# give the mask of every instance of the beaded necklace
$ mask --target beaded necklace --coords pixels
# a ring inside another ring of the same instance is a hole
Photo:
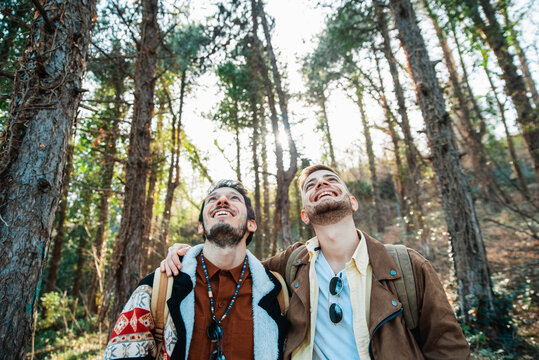
[[[212,320],[219,325],[227,316],[236,299],[237,295],[242,284],[247,262],[247,254],[245,257],[242,270],[239,281],[234,294],[228,307],[224,314],[222,316],[220,320],[217,320],[215,314],[213,296],[212,290],[209,277],[204,259],[204,254],[202,250],[201,255],[201,262],[203,269],[208,289],[208,294],[210,301],[211,312],[212,316]]]

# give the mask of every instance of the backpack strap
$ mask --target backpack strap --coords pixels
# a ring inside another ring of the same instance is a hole
[[[271,271],[271,272],[278,280],[281,285],[281,290],[277,297],[279,304],[282,316],[286,316],[289,306],[289,294],[287,286],[285,281],[281,275],[277,272]]]
[[[385,248],[394,260],[401,275],[401,277],[393,281],[394,282],[399,300],[403,305],[403,313],[407,327],[411,330],[415,329],[418,325],[418,313],[415,280],[411,262],[407,248],[403,245],[384,244]]]
[[[157,268],[154,274],[153,287],[152,285],[151,308],[151,313],[155,325],[154,336],[157,348],[157,354],[156,359],[158,359],[164,342],[163,339],[164,329],[169,311],[167,301],[171,296],[173,281],[173,277],[168,278],[166,272],[161,272],[160,268]]]
[[[299,267],[293,265],[296,263],[297,259],[301,258],[301,257],[306,250],[306,246],[305,245],[301,245],[293,251],[287,261],[285,271],[286,283],[290,287],[293,281],[295,280],[298,268]]]

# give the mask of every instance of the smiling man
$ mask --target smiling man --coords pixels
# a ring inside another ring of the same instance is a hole
[[[199,217],[199,232],[204,238],[204,243],[191,248],[183,258],[183,268],[174,278],[171,296],[167,302],[169,311],[164,332],[164,345],[158,355],[153,335],[155,327],[151,314],[151,300],[153,273],[142,280],[131,296],[116,324],[105,352],[104,359],[219,359],[282,359],[287,321],[282,315],[277,298],[281,288],[280,283],[246,248],[256,229],[255,215],[251,203],[241,183],[230,180],[222,180],[215,184],[210,190],[202,205]]]
[[[382,244],[362,231],[356,229],[352,215],[358,208],[358,202],[350,193],[342,180],[332,168],[322,165],[314,165],[303,170],[299,179],[303,204],[301,217],[304,222],[313,226],[316,236],[305,244],[293,264],[297,267],[296,277],[292,284],[292,295],[288,314],[291,324],[284,358],[303,359],[465,359],[469,357],[469,348],[440,282],[430,263],[414,250],[408,249],[417,293],[418,325],[414,330],[408,328],[403,316],[403,306],[399,301],[394,283],[401,275],[393,259]],[[294,250],[303,245],[295,244],[282,253],[263,263],[269,269],[285,273],[288,260]]]
[[[324,165],[314,165],[303,170],[299,179],[303,204],[301,217],[304,222],[313,226],[316,236],[304,245],[298,243],[262,263],[269,269],[286,276],[291,257],[297,272],[291,284],[292,293],[287,317],[291,325],[284,354],[285,359],[466,359],[470,356],[469,347],[435,271],[427,260],[414,250],[408,249],[417,296],[418,326],[412,329],[407,326],[403,314],[403,304],[399,301],[395,283],[402,275],[385,246],[362,231],[356,229],[352,215],[358,208],[358,203],[335,170]],[[181,246],[175,245],[162,265],[168,271],[177,271],[176,267],[180,267],[177,254],[182,252]]]

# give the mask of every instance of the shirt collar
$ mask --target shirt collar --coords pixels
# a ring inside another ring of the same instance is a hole
[[[356,229],[357,232],[360,239],[359,243],[353,255],[351,260],[355,265],[358,271],[363,274],[366,274],[367,269],[369,261],[368,251],[365,238],[361,231]],[[317,237],[315,237],[307,241],[305,245],[308,251],[309,256],[309,260],[312,261],[315,254],[318,254],[320,247]]]
[[[351,261],[353,261],[358,271],[363,274],[366,274],[367,268],[369,264],[369,260],[368,251],[365,238],[363,234],[360,230],[357,230],[360,240],[358,245],[352,257]]]
[[[238,266],[232,269],[228,270],[224,270],[219,268],[211,262],[205,257],[204,260],[208,274],[208,276],[210,279],[214,276],[220,272],[223,272],[223,275],[229,273],[237,284],[239,281],[243,267],[243,262]],[[197,258],[200,266],[197,267],[197,272],[202,276],[203,280],[205,277],[203,268],[201,264],[200,257],[202,255],[198,255]],[[244,280],[249,273],[249,266],[247,263],[244,276]]]

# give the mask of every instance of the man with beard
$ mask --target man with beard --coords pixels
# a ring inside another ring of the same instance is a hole
[[[403,316],[403,307],[398,298],[394,281],[402,276],[393,259],[383,245],[355,227],[352,215],[358,208],[358,202],[349,192],[344,183],[333,168],[322,165],[314,165],[303,170],[299,179],[304,209],[300,213],[304,222],[313,226],[317,236],[304,244],[294,244],[286,250],[264,262],[264,266],[285,275],[288,261],[296,248],[303,247],[292,263],[298,269],[291,285],[292,292],[288,316],[291,326],[287,339],[284,357],[288,359],[465,359],[470,357],[469,347],[448,301],[444,290],[434,270],[428,261],[412,249],[408,249],[417,294],[418,326],[413,329],[408,328]],[[161,266],[174,270],[178,260],[174,253],[182,250],[176,245]]]
[[[164,345],[158,355],[154,339],[154,324],[151,312],[152,274],[143,279],[133,293],[117,321],[104,355],[104,359],[203,359],[282,359],[287,320],[282,316],[277,297],[281,290],[280,281],[269,271],[246,249],[256,229],[255,214],[244,187],[238,181],[222,180],[215,184],[210,190],[202,205],[199,217],[199,233],[203,235],[204,243],[193,247],[183,256],[183,269],[174,276],[171,295],[167,303],[169,311],[163,335]]]

